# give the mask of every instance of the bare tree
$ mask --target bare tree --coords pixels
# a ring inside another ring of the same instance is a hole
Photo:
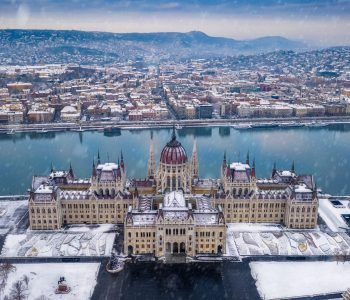
[[[11,299],[14,300],[25,300],[27,296],[26,290],[27,292],[27,287],[26,287],[24,282],[22,281],[18,281],[14,283],[10,292]]]
[[[4,264],[0,264],[0,273],[5,276],[7,277],[9,273],[13,272],[17,269],[16,268],[13,264],[9,263],[2,263]]]
[[[0,264],[0,297],[3,292],[5,288],[8,276],[10,272],[14,272],[16,268],[15,267],[15,266],[9,263],[4,263]]]
[[[22,280],[23,280],[26,285],[27,289],[28,287],[28,285],[30,280],[28,276],[26,275],[24,275]]]

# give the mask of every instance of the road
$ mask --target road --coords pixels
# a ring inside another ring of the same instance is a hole
[[[0,125],[0,132],[9,132],[13,130],[16,132],[40,132],[45,133],[45,131],[57,131],[74,130],[72,131],[83,130],[101,130],[109,128],[123,129],[140,128],[168,128],[173,126],[174,122],[184,127],[220,126],[228,126],[239,123],[259,123],[272,122],[279,123],[292,122],[308,123],[314,121],[326,121],[332,123],[350,123],[350,116],[343,116],[341,117],[307,117],[301,118],[297,117],[281,118],[252,118],[220,119],[206,119],[184,120],[168,120],[146,121],[89,121],[78,123],[55,123],[33,124],[24,124]],[[44,132],[40,131],[44,128]]]

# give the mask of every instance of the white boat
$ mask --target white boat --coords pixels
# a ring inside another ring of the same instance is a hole
[[[301,123],[294,122],[291,122],[287,123],[282,123],[277,126],[281,127],[300,127],[305,126]]]
[[[16,133],[14,129],[11,129],[11,131],[7,132],[7,135],[14,135]]]
[[[86,130],[82,129],[81,125],[79,128],[80,129],[74,129],[73,131],[79,132],[83,132]]]
[[[178,130],[183,128],[183,126],[179,124],[176,124],[175,128]]]
[[[235,129],[243,130],[241,129],[248,129],[252,128],[251,124],[235,124],[237,125],[233,125],[231,126]]]
[[[251,125],[252,128],[273,128],[278,126],[279,125],[275,122],[269,122],[265,123],[256,123]]]
[[[46,133],[49,131],[44,128],[41,129],[43,130],[37,131],[35,132],[40,133]]]
[[[328,125],[327,123],[313,121],[313,122],[305,124],[305,126],[312,127],[324,127]]]

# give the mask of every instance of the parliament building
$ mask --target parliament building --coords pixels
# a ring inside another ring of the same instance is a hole
[[[160,258],[168,254],[183,253],[191,257],[202,254],[222,255],[226,251],[226,224],[243,222],[250,223],[278,223],[290,228],[306,229],[315,227],[317,223],[318,202],[316,185],[311,175],[296,175],[293,165],[290,171],[279,171],[274,165],[270,179],[256,179],[255,161],[251,165],[248,154],[245,162],[228,162],[225,156],[219,165],[221,178],[216,180],[199,178],[199,166],[196,143],[194,143],[191,158],[187,157],[187,152],[177,139],[174,127],[171,138],[164,147],[157,165],[154,153],[153,139],[151,139],[148,163],[147,179],[127,179],[126,166],[122,152],[117,162],[102,162],[99,153],[92,165],[91,177],[87,179],[76,178],[72,166],[66,171],[57,171],[52,168],[49,176],[34,176],[30,190],[29,205],[30,226],[32,230],[53,230],[69,224],[92,224],[111,223],[124,225],[124,254],[151,254]]]

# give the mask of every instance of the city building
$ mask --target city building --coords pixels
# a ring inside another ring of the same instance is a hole
[[[117,162],[102,162],[98,153],[97,162],[93,161],[90,179],[76,179],[72,166],[66,171],[56,171],[52,168],[49,176],[34,176],[30,191],[29,206],[30,229],[44,230],[57,229],[69,224],[88,224],[111,223],[124,225],[124,252],[131,254],[149,254],[161,257],[171,254],[184,253],[188,256],[194,256],[202,254],[220,255],[226,252],[226,224],[243,222],[252,223],[278,223],[290,228],[315,228],[317,221],[318,198],[316,185],[311,175],[296,175],[293,164],[291,171],[280,171],[274,166],[270,179],[256,179],[255,161],[250,165],[249,154],[245,162],[227,162],[225,156],[222,163],[220,180],[200,179],[196,142],[194,142],[191,159],[187,155],[186,150],[176,138],[175,127],[172,136],[161,152],[158,167],[155,159],[153,140],[151,137],[148,165],[148,179],[127,179],[126,168],[122,152]]]

